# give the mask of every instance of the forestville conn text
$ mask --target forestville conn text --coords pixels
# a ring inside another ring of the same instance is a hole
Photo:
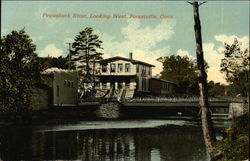
[[[42,17],[45,18],[83,18],[100,19],[111,19],[109,18],[118,19],[128,18],[141,19],[155,19],[159,18],[164,19],[173,18],[173,16],[171,16],[163,14],[158,15],[152,14],[139,15],[135,14],[102,14],[75,14],[77,13],[71,14],[55,14],[43,13]]]

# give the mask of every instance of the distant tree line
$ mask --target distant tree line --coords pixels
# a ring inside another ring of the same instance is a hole
[[[236,38],[234,43],[230,45],[225,42],[223,53],[225,57],[221,61],[221,72],[225,74],[228,85],[225,85],[218,82],[210,81],[208,83],[208,92],[209,96],[220,97],[233,97],[237,96],[246,97],[249,90],[249,50],[247,49],[242,50],[240,44]],[[178,86],[176,92],[180,94],[197,95],[199,94],[199,92],[196,72],[197,68],[195,61],[187,57],[188,56],[183,57],[176,55],[170,55],[172,56],[161,57],[156,59],[163,64],[163,69],[160,74],[160,78],[163,79],[175,82]],[[210,67],[205,63],[207,69]]]

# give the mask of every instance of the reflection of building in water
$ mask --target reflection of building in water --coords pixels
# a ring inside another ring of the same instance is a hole
[[[119,132],[115,133],[116,134],[111,136],[109,132],[104,130],[103,132],[87,131],[77,131],[55,132],[46,132],[43,136],[35,137],[34,142],[38,143],[33,149],[33,154],[36,156],[43,156],[43,159],[50,160],[58,159],[67,160],[80,160],[87,161],[108,160],[112,161],[117,160],[124,161],[129,158],[133,158],[134,153],[133,138],[125,133],[125,135]]]
[[[203,140],[201,131],[194,128],[176,127],[160,129],[145,129],[123,130],[106,130],[66,131],[57,131],[37,133],[31,133],[26,130],[19,132],[12,132],[11,135],[2,133],[0,133],[1,144],[0,145],[0,156],[2,160],[67,160],[100,161],[155,161],[159,160],[170,161],[185,161],[208,160]]]

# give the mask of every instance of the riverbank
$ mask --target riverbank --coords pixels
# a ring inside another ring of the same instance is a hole
[[[232,127],[225,130],[223,140],[218,141],[216,146],[212,154],[213,158],[212,161],[238,161],[247,160],[249,157],[249,114],[245,114],[243,115],[238,117],[235,121]]]

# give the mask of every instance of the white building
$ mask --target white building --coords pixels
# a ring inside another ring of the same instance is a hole
[[[132,57],[132,53],[130,53],[130,58],[126,58],[120,57],[118,56],[100,60],[97,66],[100,66],[99,70],[100,70],[97,75],[95,76],[99,78],[99,83],[96,84],[96,88],[99,89],[120,89],[124,88],[126,91],[125,97],[133,97],[134,93],[135,92],[143,94],[147,93],[149,94],[151,90],[151,86],[152,68],[154,65],[143,62],[138,60],[134,60]]]
[[[78,96],[77,92],[78,88],[78,71],[60,69],[56,68],[49,68],[43,72],[44,83],[53,89],[53,106],[76,106],[78,103]]]

